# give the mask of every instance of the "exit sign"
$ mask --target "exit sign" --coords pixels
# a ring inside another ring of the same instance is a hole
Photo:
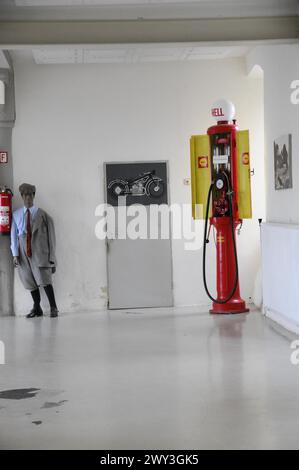
[[[7,163],[8,161],[8,152],[6,151],[0,151],[0,163]]]

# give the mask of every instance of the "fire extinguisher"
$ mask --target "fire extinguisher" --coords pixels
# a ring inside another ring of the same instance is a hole
[[[0,187],[0,234],[3,235],[8,235],[10,234],[12,219],[12,198],[13,194],[11,190],[5,186],[4,187]]]

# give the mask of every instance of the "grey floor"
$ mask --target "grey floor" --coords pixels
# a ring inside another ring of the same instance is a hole
[[[0,339],[6,344],[6,365],[0,365],[0,449],[263,449],[299,448],[299,367],[290,363],[290,342],[294,337],[257,312],[234,316],[212,316],[193,308],[177,309],[145,309],[64,315],[57,319],[31,319],[7,317],[0,318]]]

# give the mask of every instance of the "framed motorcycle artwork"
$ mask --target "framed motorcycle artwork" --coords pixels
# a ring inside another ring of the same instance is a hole
[[[124,196],[125,204],[128,206],[136,203],[145,205],[158,204],[168,204],[167,171],[167,161],[150,161],[152,162],[106,163],[105,166],[106,192],[106,202],[114,206],[119,206],[119,196]]]

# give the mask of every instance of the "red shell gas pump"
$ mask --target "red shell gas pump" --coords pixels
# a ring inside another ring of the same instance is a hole
[[[240,297],[238,264],[236,242],[236,229],[242,225],[242,218],[251,218],[251,200],[249,154],[249,136],[248,131],[239,131],[234,118],[235,110],[234,105],[226,100],[220,100],[213,105],[212,114],[217,120],[217,124],[209,128],[206,135],[192,136],[191,141],[191,167],[193,218],[204,218],[197,215],[196,206],[199,204],[205,208],[204,215],[205,222],[203,254],[203,279],[206,292],[213,303],[210,313],[239,313],[248,312],[244,300]],[[211,228],[215,227],[216,235],[217,273],[217,296],[213,297],[209,291],[206,279],[206,249]]]
[[[210,313],[238,313],[249,312],[240,296],[237,253],[236,246],[236,229],[242,222],[239,216],[238,207],[238,185],[237,170],[236,133],[238,129],[234,120],[231,124],[228,120],[234,116],[234,109],[229,106],[224,109],[223,103],[212,109],[212,115],[222,119],[216,125],[209,128],[207,132],[210,138],[212,160],[211,175],[212,180],[210,197],[212,197],[212,216],[209,223],[216,228],[217,274],[217,298],[213,299],[213,306]],[[207,238],[205,236],[204,245],[205,250]],[[206,281],[204,274],[205,287],[207,288]]]
[[[12,198],[13,194],[11,190],[5,186],[0,188],[0,234],[3,235],[8,235],[10,234],[12,218]]]

